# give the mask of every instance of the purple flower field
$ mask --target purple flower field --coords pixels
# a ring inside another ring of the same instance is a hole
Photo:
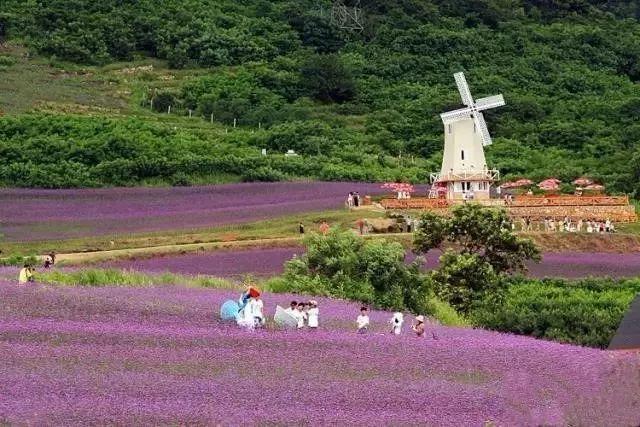
[[[323,182],[282,182],[278,183],[249,183],[192,187],[154,188],[128,188],[59,190],[0,189],[0,232],[7,241],[24,241],[64,239],[99,235],[192,229],[261,220],[298,213],[334,209],[343,206],[348,191],[359,191],[361,195],[385,193],[377,183]]]
[[[299,246],[288,248],[255,248],[243,250],[225,250],[214,252],[166,256],[144,259],[119,261],[105,266],[152,272],[168,271],[185,274],[203,274],[221,277],[230,277],[248,274],[268,276],[282,273],[284,262],[293,256],[302,254],[305,250]],[[545,253],[540,264],[530,263],[529,274],[534,277],[554,277],[577,278],[592,276],[597,277],[607,276],[614,277],[633,277],[640,276],[640,253],[615,254],[611,253]],[[437,266],[440,252],[434,251],[427,256],[426,268],[430,269]],[[414,256],[408,256],[407,260],[412,260]]]
[[[232,291],[166,287],[144,288],[65,288],[30,286],[20,288],[6,281],[0,284],[0,424],[39,425],[104,425],[190,424],[211,425],[320,424],[477,426],[492,425],[635,425],[640,420],[638,403],[640,358],[635,353],[613,353],[480,330],[428,326],[429,339],[418,339],[408,333],[398,337],[387,334],[384,323],[391,314],[376,311],[370,315],[374,328],[364,336],[353,331],[358,305],[319,298],[321,329],[315,332],[266,330],[252,333],[218,321],[214,314],[224,299],[238,296]],[[292,295],[266,295],[265,306],[272,314],[275,303],[286,304]]]

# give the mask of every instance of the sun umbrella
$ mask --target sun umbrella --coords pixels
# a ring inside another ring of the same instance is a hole
[[[237,302],[233,300],[226,300],[222,305],[220,311],[220,316],[222,320],[234,320],[238,314],[240,308]]]
[[[538,186],[541,189],[547,191],[553,191],[559,189],[559,185],[560,181],[556,179],[548,179],[539,183]]]
[[[531,180],[527,179],[520,179],[514,182],[515,186],[519,187],[524,186],[528,186],[533,184],[535,183]]]
[[[293,328],[297,327],[298,322],[296,318],[280,306],[276,306],[276,311],[274,316],[274,320],[277,325],[287,328]]]
[[[587,186],[593,184],[593,181],[585,177],[584,177],[574,180],[572,183],[577,186]]]
[[[585,190],[600,191],[604,190],[605,187],[603,185],[597,184],[591,184],[584,187]]]

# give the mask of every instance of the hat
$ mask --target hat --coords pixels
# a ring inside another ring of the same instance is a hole
[[[419,322],[423,323],[424,321],[424,316],[422,315],[420,315],[416,317],[416,321]]]
[[[313,300],[309,300],[309,304],[313,305],[317,305],[317,301]]]
[[[259,296],[260,296],[260,292],[258,288],[252,286],[248,288],[248,293],[250,297],[255,298]]]

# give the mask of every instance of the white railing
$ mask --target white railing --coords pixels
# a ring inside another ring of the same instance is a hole
[[[431,183],[453,181],[471,181],[484,180],[495,181],[499,180],[499,171],[496,169],[485,169],[487,170],[475,171],[471,170],[467,171],[451,171],[444,174],[440,172],[438,173],[430,173],[430,179]]]

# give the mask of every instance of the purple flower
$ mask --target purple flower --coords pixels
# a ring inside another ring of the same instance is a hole
[[[389,312],[371,312],[372,329],[365,336],[354,333],[358,305],[328,298],[315,298],[319,302],[321,328],[317,331],[281,331],[270,328],[252,333],[219,321],[215,314],[225,298],[238,298],[238,291],[184,288],[171,286],[146,288],[21,287],[0,280],[0,420],[9,424],[186,424],[261,425],[271,423],[480,426],[488,421],[498,425],[537,425],[592,424],[631,425],[638,422],[639,358],[632,353],[614,353],[481,330],[427,326],[439,339],[417,339],[406,330],[404,335],[394,337],[388,330]],[[305,299],[298,295],[264,295],[267,314],[272,314],[276,304],[287,305],[291,299]]]

